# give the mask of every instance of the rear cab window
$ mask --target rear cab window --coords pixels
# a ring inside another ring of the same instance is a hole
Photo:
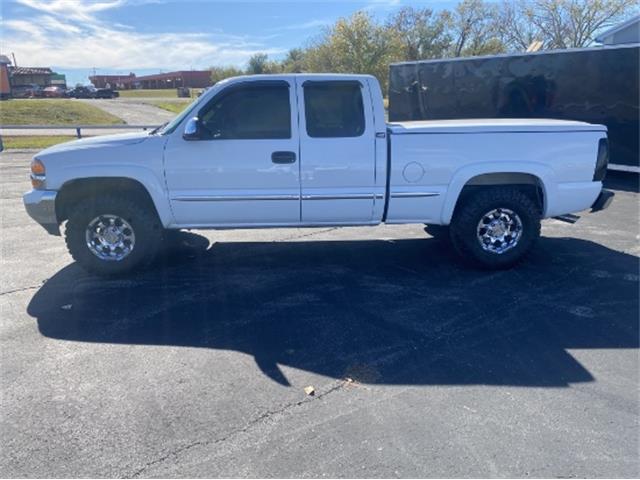
[[[360,137],[365,131],[365,118],[361,84],[357,81],[308,81],[303,84],[304,93],[306,133],[310,138]]]

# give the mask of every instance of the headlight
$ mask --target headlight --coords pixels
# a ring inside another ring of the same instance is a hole
[[[46,177],[45,175],[46,173],[44,164],[38,159],[34,158],[31,163],[31,181],[33,189],[40,189],[44,188],[45,181]]]

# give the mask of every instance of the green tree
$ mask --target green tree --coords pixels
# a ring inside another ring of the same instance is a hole
[[[318,73],[335,71],[334,61],[331,49],[331,45],[329,40],[330,34],[326,31],[320,38],[315,40],[305,51],[303,62],[303,71]]]
[[[246,72],[248,74],[260,74],[267,73],[268,67],[268,55],[263,53],[257,53],[252,55],[248,61]]]
[[[245,73],[248,74],[267,74],[282,73],[282,66],[279,62],[275,61],[269,60],[268,55],[263,53],[256,53],[249,59]]]
[[[281,63],[281,70],[285,73],[300,73],[304,71],[305,65],[304,61],[305,59],[305,51],[301,48],[295,48],[288,51],[287,54]]]
[[[284,73],[283,67],[283,63],[273,60],[269,60],[266,64],[263,73],[268,74],[273,74]]]
[[[241,69],[231,66],[210,66],[211,75],[211,79],[214,84],[221,80],[227,78],[241,75],[244,73]]]
[[[396,13],[390,16],[386,24],[390,34],[396,37],[400,50],[397,60],[406,61],[411,61],[423,59],[440,58],[445,57],[452,41],[451,34],[448,30],[451,22],[451,14],[447,11],[436,14],[429,8],[418,9],[411,7],[403,7]]]
[[[397,40],[389,34],[389,30],[375,22],[372,16],[366,12],[360,11],[348,18],[340,19],[320,37],[305,54],[305,66],[307,71],[320,72],[355,73],[362,73],[375,75],[385,90],[387,85],[388,75],[388,66],[394,57],[394,53],[399,51]]]

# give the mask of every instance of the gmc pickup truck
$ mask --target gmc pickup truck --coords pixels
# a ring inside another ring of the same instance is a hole
[[[608,206],[613,194],[601,188],[608,164],[607,128],[582,122],[534,119],[433,121],[386,123],[381,88],[374,77],[365,75],[295,74],[238,77],[220,81],[169,123],[153,131],[82,139],[49,148],[35,155],[31,167],[32,190],[23,196],[27,212],[51,234],[59,235],[64,222],[67,246],[73,258],[88,270],[100,274],[118,274],[150,263],[170,230],[332,226],[418,223],[447,234],[456,250],[470,262],[485,268],[508,268],[523,258],[540,235],[541,220],[587,209],[600,210]]]

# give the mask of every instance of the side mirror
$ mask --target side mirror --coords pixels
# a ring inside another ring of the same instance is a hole
[[[201,139],[201,130],[200,123],[198,117],[194,117],[189,119],[186,124],[183,133],[183,139],[188,141],[199,140]]]

